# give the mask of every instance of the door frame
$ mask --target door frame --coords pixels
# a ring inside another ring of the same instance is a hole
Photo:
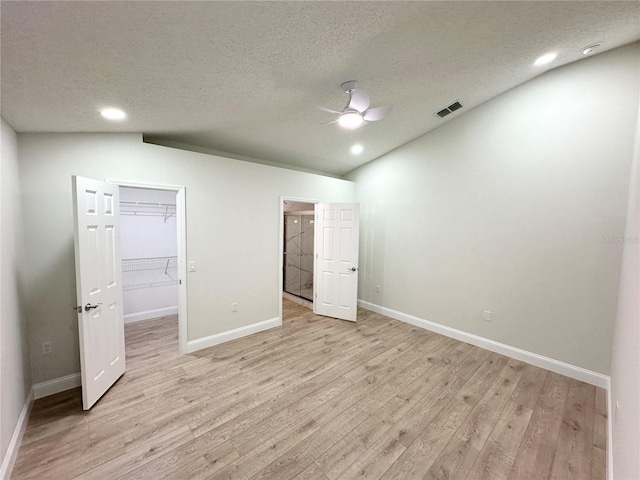
[[[187,292],[187,278],[186,241],[186,187],[177,185],[155,184],[113,179],[107,179],[106,182],[116,184],[120,187],[127,187],[147,189],[171,191],[176,192],[176,215],[177,237],[177,266],[179,279],[178,286],[178,320],[179,354],[183,355],[187,353],[187,327],[188,323]]]
[[[278,256],[279,260],[278,281],[278,287],[279,297],[278,301],[279,309],[279,317],[281,324],[283,321],[283,279],[284,257],[284,202],[286,201],[306,203],[314,204],[321,203],[322,200],[291,196],[280,196],[279,211],[279,227]],[[315,254],[315,241],[314,243],[314,256]],[[315,302],[315,298],[313,298],[313,302]],[[314,266],[315,264],[315,258],[314,260]]]

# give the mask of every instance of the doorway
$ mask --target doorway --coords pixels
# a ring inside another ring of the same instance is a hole
[[[313,309],[314,255],[314,228],[315,216],[313,203],[283,201],[284,214],[283,283],[283,297],[309,308]]]
[[[311,257],[313,261],[312,286],[313,293],[310,305],[314,313],[325,316],[355,322],[357,318],[357,299],[359,240],[359,203],[322,203],[318,200],[290,197],[280,197],[279,232],[279,319],[283,319],[282,299],[285,292],[284,284],[285,254],[285,209],[299,208],[303,211],[310,211],[309,207],[313,204],[314,218],[313,231],[314,243],[313,252]]]
[[[120,233],[124,323],[128,324],[178,315],[177,231],[176,220],[176,192],[167,190],[146,189],[120,186],[119,190],[120,196]]]
[[[177,316],[179,354],[185,354],[187,338],[186,241],[186,217],[185,188],[181,186],[173,186],[144,184],[115,180],[108,181],[119,185],[120,201],[121,244],[124,325],[175,315]]]
[[[315,204],[321,200],[306,198],[280,196],[279,221],[279,257],[280,261],[279,270],[279,315],[282,320],[282,299],[286,298],[313,310],[314,295],[313,288],[314,246],[314,235],[312,227],[315,223],[314,212]],[[307,224],[303,232],[302,219],[303,215]],[[289,254],[287,250],[287,237],[291,237],[289,244]],[[297,244],[300,248],[297,252],[293,249]],[[294,223],[297,219],[298,223]]]

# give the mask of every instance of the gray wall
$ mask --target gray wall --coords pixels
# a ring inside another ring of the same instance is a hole
[[[627,195],[638,109],[639,46],[635,44],[556,69],[496,98],[348,175],[357,182],[357,195],[362,207],[360,298],[384,306],[607,374],[612,359],[613,398],[621,401],[618,423],[614,424],[615,478],[638,475],[638,334],[638,246],[616,240],[638,234],[637,173],[629,199]],[[15,134],[3,120],[1,177],[2,317],[0,335],[2,381],[0,385],[2,455],[3,459],[30,384],[26,322],[18,287],[22,282],[30,300],[27,304],[34,384],[79,371],[76,322],[71,199],[70,175],[187,186],[188,259],[198,261],[198,271],[189,276],[189,339],[196,339],[278,316],[278,212],[280,195],[316,198],[326,201],[353,201],[355,185],[341,180],[144,144],[133,134],[27,134],[18,136],[22,188],[21,209]],[[40,342],[53,340],[54,354],[42,358]],[[483,309],[495,312],[492,324],[481,321]],[[232,315],[229,303],[238,302],[240,311]],[[613,334],[617,308],[615,342]]]
[[[27,322],[20,290],[20,275],[24,270],[24,265],[19,261],[22,257],[22,224],[23,218],[20,205],[18,160],[16,134],[2,118],[1,123],[0,189],[0,359],[0,465],[4,462],[8,447],[16,427],[21,412],[31,387],[27,330]]]
[[[187,224],[187,258],[197,262],[197,271],[188,276],[188,339],[193,340],[279,316],[279,208],[281,195],[349,202],[354,200],[356,187],[349,181],[142,143],[138,134],[19,134],[19,140],[24,216],[30,220],[25,223],[25,286],[29,295],[28,310],[34,384],[79,372],[77,320],[72,308],[76,298],[74,265],[71,178],[73,174],[99,179],[115,179],[146,183],[186,186]],[[46,360],[39,354],[41,341],[53,341],[53,352]],[[231,302],[238,303],[238,312],[231,313]]]
[[[608,375],[617,302],[622,245],[608,240],[623,236],[639,87],[639,47],[637,43],[552,70],[464,114],[449,123],[348,174],[347,178],[355,180],[362,213],[360,299]],[[494,312],[491,324],[481,319],[485,309]]]
[[[640,198],[639,191],[640,173],[639,169],[640,157],[640,117],[637,125],[633,168],[630,182],[629,197],[625,235],[621,240],[624,246],[617,319],[615,328],[611,372],[611,396],[613,407],[619,402],[620,407],[613,417],[614,479],[640,479],[640,297]]]

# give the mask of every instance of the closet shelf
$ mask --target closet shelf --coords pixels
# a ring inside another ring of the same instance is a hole
[[[177,256],[170,257],[138,258],[122,259],[122,276],[123,288],[147,287],[152,286],[173,284],[177,283]]]
[[[176,205],[174,204],[151,203],[128,201],[120,201],[120,215],[147,216],[154,216],[163,217],[165,223],[168,218],[176,216]]]

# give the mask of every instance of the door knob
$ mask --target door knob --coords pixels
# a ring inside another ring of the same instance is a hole
[[[351,271],[355,272],[357,271],[357,267],[352,267],[348,270],[352,270]]]
[[[97,307],[103,303],[98,303],[94,305],[92,305],[89,303],[87,303],[84,308],[85,312],[87,312],[91,310],[92,309],[94,309],[99,308]]]

